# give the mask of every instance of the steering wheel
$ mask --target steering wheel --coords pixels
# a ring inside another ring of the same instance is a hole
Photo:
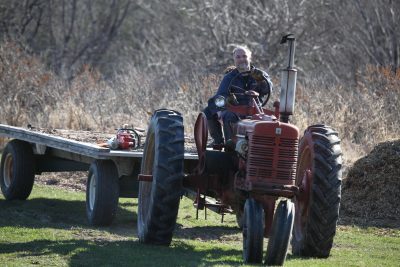
[[[245,74],[246,75],[251,75],[251,70],[250,70],[248,71],[247,71],[239,73],[235,76],[234,77],[231,81],[228,87],[230,92],[230,90],[231,86],[234,80],[241,75]],[[269,91],[266,95],[266,97],[264,101],[262,102],[261,107],[264,107],[266,105],[270,98],[271,94],[271,90],[269,90]]]
[[[263,101],[261,106],[264,107],[267,103],[268,102],[271,95],[271,90],[269,90],[269,91],[266,95],[266,97],[264,101]]]

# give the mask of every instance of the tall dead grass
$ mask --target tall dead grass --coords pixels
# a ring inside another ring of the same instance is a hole
[[[327,84],[323,81],[316,79],[302,82],[297,86],[296,105],[296,113],[293,119],[293,123],[297,125],[300,129],[304,129],[309,125],[317,123],[322,123],[330,125],[336,129],[341,137],[345,160],[351,162],[368,152],[378,143],[388,140],[400,138],[400,72],[395,73],[391,72],[389,68],[384,68],[371,66],[367,66],[360,74],[360,79],[356,86],[337,85]]]
[[[25,126],[29,123],[39,127],[93,130],[111,130],[125,123],[145,128],[153,111],[160,108],[170,108],[181,112],[184,116],[185,130],[188,135],[192,133],[195,120],[198,114],[207,104],[207,99],[215,93],[222,75],[197,75],[198,70],[181,70],[188,74],[183,79],[173,75],[167,76],[154,73],[144,72],[133,65],[127,66],[124,72],[115,74],[113,81],[104,81],[99,74],[88,66],[84,66],[76,79],[68,83],[58,78],[42,64],[40,60],[29,55],[12,43],[3,43],[0,47],[0,90],[1,94],[0,107],[0,122],[17,126]],[[343,141],[343,147],[349,160],[355,159],[367,152],[378,142],[399,138],[400,118],[400,73],[394,73],[388,68],[380,68],[369,66],[360,71],[358,84],[354,86],[342,84],[330,84],[318,79],[298,81],[296,110],[292,120],[302,131],[310,124],[323,123],[333,126],[338,131]],[[276,82],[276,88],[269,105],[278,98],[279,86]],[[280,79],[274,77],[275,82]]]
[[[61,88],[65,87],[63,83],[49,71],[45,68],[38,58],[30,56],[13,42],[3,43],[0,47],[0,79],[1,101],[0,108],[1,122],[13,125],[19,125],[23,122],[33,121],[36,123],[45,124],[48,120],[48,116],[56,99],[58,99]]]
[[[371,145],[382,140],[399,137],[397,130],[399,125],[400,105],[400,78],[393,74],[389,76],[384,76],[381,68],[376,68],[369,66],[363,74],[363,77],[357,86],[347,87],[343,85],[326,85],[322,82],[314,81],[310,81],[306,82],[300,86],[298,91],[299,123],[305,125],[317,120],[334,126],[341,132],[342,138],[350,140],[357,144]]]

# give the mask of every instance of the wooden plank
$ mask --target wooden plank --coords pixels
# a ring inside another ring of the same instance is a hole
[[[96,158],[99,153],[106,153],[110,151],[110,149],[97,146],[97,145],[77,141],[40,132],[33,131],[26,129],[18,127],[11,126],[0,124],[0,135],[7,137],[21,140],[54,148],[70,152],[84,155]]]
[[[142,151],[111,150],[108,148],[100,147],[94,144],[77,141],[65,138],[23,128],[0,124],[0,136],[3,136],[21,140],[57,149],[59,150],[77,154],[97,159],[108,159],[118,157],[140,158],[144,155]],[[184,158],[188,160],[197,160],[198,158],[197,153],[185,153]]]

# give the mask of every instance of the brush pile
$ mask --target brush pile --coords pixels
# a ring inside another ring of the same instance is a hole
[[[347,178],[343,180],[341,208],[341,218],[342,222],[352,223],[370,226],[377,226],[400,227],[400,140],[381,143],[374,148],[370,154],[356,161],[349,171]]]

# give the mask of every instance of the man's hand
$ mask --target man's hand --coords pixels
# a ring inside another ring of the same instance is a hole
[[[232,93],[227,97],[227,102],[232,105],[238,105],[239,103],[237,100],[236,96]]]
[[[263,71],[257,68],[252,68],[250,72],[251,77],[257,81],[263,81],[264,79]]]

